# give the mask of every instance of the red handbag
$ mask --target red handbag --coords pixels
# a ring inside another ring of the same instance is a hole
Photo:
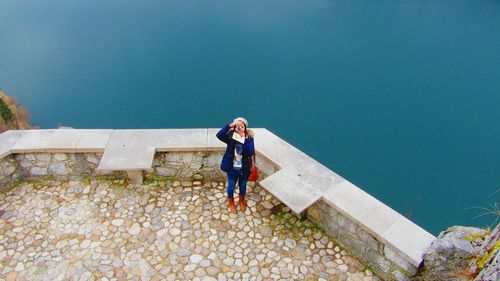
[[[253,159],[253,165],[250,174],[248,178],[248,182],[249,181],[255,182],[259,177],[259,174],[258,169],[256,165],[256,159],[255,154],[254,152]]]

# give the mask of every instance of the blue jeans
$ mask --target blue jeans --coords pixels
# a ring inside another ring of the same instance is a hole
[[[246,176],[240,175],[241,176],[232,175],[228,174],[228,183],[227,192],[228,198],[233,198],[234,191],[237,181],[239,185],[239,194],[243,196],[247,195],[246,194],[246,187],[248,178]]]

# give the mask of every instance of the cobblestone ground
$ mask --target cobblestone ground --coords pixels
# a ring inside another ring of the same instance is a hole
[[[322,234],[321,230],[307,220],[300,220],[268,193],[258,186],[248,188],[248,210],[235,216],[227,211],[223,182],[154,182],[138,186],[124,184],[122,180],[94,181],[83,180],[64,182],[50,181],[24,182],[9,191],[0,194],[0,279],[13,280],[232,280],[381,280]]]

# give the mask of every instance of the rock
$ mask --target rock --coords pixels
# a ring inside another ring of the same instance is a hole
[[[434,240],[428,248],[424,252],[423,256],[424,264],[424,268],[419,271],[420,273],[425,272],[426,275],[436,276],[437,280],[460,280],[459,272],[465,271],[469,263],[469,259],[473,253],[473,249],[470,241],[466,240],[465,238],[479,234],[481,235],[485,233],[483,230],[471,227],[452,226],[440,234],[438,239]],[[426,280],[425,277],[420,276],[415,280]]]
[[[262,225],[259,230],[259,232],[262,236],[267,237],[271,237],[272,235],[272,230],[270,226],[268,225]]]
[[[173,228],[171,228],[169,232],[171,234],[169,235],[175,236],[179,235],[181,232],[181,230],[179,228],[175,227]]]
[[[182,178],[190,178],[194,175],[193,174],[192,170],[188,168],[183,168],[185,169],[181,169],[181,171],[179,173],[179,177]]]
[[[232,266],[234,263],[234,259],[230,257],[226,257],[223,261],[225,265],[226,264],[228,266]]]
[[[295,240],[289,238],[285,240],[285,245],[290,248],[294,248],[296,247],[296,243]]]
[[[106,273],[113,270],[113,267],[106,265],[99,265],[98,268],[98,270],[104,273]]]
[[[91,242],[89,242],[91,241],[87,239],[83,241],[82,241],[80,245],[81,248],[85,249],[89,247]]]
[[[59,161],[65,161],[67,158],[65,154],[61,153],[57,153],[53,155],[54,159],[54,160]]]
[[[189,252],[191,251],[185,248],[182,248],[178,250],[177,255],[182,256],[186,256],[190,255],[191,252]]]
[[[23,263],[21,262],[17,263],[17,264],[15,268],[15,271],[19,272],[24,270],[24,268],[25,268]]]
[[[57,175],[64,175],[68,173],[68,168],[67,170],[66,166],[64,162],[58,162],[54,163],[51,163],[49,166],[49,171]]]
[[[168,228],[164,228],[158,231],[157,232],[157,236],[160,237],[165,236],[168,232]]]
[[[261,196],[259,194],[255,193],[253,193],[251,197],[252,200],[256,202],[260,202],[261,200]]]
[[[14,271],[12,271],[8,273],[6,279],[6,281],[15,281],[17,278],[18,273]]]
[[[190,259],[191,263],[197,264],[198,263],[203,259],[203,256],[196,254],[192,254],[194,255],[191,255]]]
[[[268,268],[261,268],[261,272],[262,276],[267,278],[268,277],[270,276],[270,272]]]
[[[38,176],[39,175],[47,175],[48,173],[47,168],[41,167],[32,167],[30,170],[30,174]]]
[[[410,281],[412,280],[401,272],[397,270],[395,271],[393,271],[392,274],[393,275],[395,280],[400,281]]]
[[[121,226],[124,222],[124,220],[122,219],[115,219],[111,221],[111,224],[117,227]]]
[[[261,203],[264,208],[268,209],[272,209],[274,206],[271,202],[267,201],[265,201]]]
[[[146,213],[150,213],[154,208],[155,206],[152,204],[150,204],[146,206],[145,211]]]
[[[82,193],[84,194],[88,194],[90,191],[90,186],[86,186],[83,191]]]
[[[50,154],[42,153],[38,153],[40,154],[36,154],[36,158],[38,161],[47,162],[51,160],[51,156]]]
[[[177,170],[172,168],[162,167],[157,167],[156,170],[157,173],[162,176],[169,177],[175,177],[177,172]]]
[[[128,232],[130,235],[137,236],[141,231],[141,227],[138,222],[137,224],[135,221],[135,224],[134,222],[128,230]]]

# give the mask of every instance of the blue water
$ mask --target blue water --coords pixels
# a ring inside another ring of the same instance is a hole
[[[0,1],[0,86],[9,94],[17,97],[31,112],[32,124],[51,129],[61,124],[78,128],[131,128],[220,127],[239,114],[247,117],[253,127],[266,127],[365,190],[435,234],[453,224],[484,226],[494,223],[495,216],[475,217],[484,211],[468,207],[487,207],[500,200],[500,171],[500,1],[408,1],[338,0],[168,1],[31,1]]]

